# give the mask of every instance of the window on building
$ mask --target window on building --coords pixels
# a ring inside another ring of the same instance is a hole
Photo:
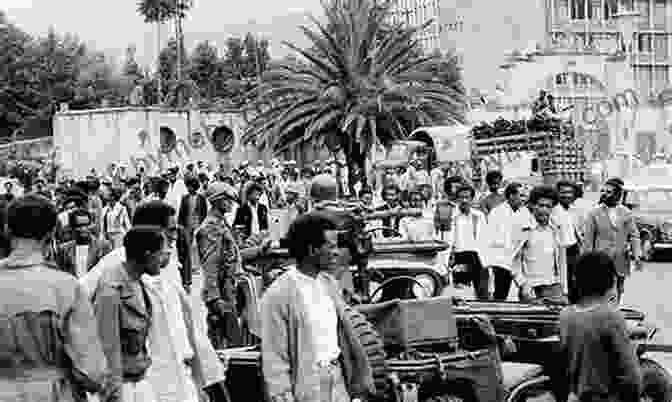
[[[570,7],[571,15],[571,19],[576,20],[592,19],[592,7],[590,7],[590,0],[570,0],[571,4],[571,9]]]
[[[669,35],[665,34],[654,35],[654,45],[653,43],[655,58],[656,61],[663,62],[667,61],[669,54],[668,47]]]
[[[640,14],[639,23],[639,28],[649,28],[650,24],[649,21],[650,11],[651,13],[650,6],[650,0],[637,0],[636,6],[637,12],[638,10]]]
[[[557,20],[564,21],[566,21],[569,17],[569,0],[560,0],[556,2],[557,6]]]
[[[653,75],[653,71],[652,66],[636,66],[635,69],[635,75],[638,92],[642,99],[648,99],[649,96],[652,90]]]
[[[652,35],[648,34],[639,34],[638,37],[638,51],[643,53],[652,52]]]
[[[669,83],[669,72],[667,66],[653,66],[653,88],[654,94],[657,94],[664,89],[668,87]]]
[[[653,21],[655,29],[665,29],[666,23],[666,0],[655,0],[653,14]]]

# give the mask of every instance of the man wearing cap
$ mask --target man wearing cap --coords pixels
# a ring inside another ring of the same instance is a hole
[[[642,270],[641,252],[639,232],[635,219],[630,210],[621,203],[624,182],[619,178],[612,178],[607,181],[603,188],[599,206],[590,211],[587,215],[584,228],[583,252],[594,251],[604,251],[614,259],[618,276],[617,283],[618,300],[620,301],[624,292],[624,283],[626,278],[630,273],[630,257],[636,270]]]
[[[203,282],[202,297],[208,311],[207,317],[208,335],[215,349],[219,349],[239,345],[241,334],[236,306],[236,300],[234,275],[242,271],[242,256],[232,229],[227,221],[226,214],[232,210],[234,202],[238,200],[237,190],[224,182],[214,182],[208,188],[205,195],[211,207],[205,219],[195,234],[198,255],[204,276]]]

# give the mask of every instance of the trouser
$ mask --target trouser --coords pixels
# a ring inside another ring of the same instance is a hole
[[[477,252],[473,251],[462,251],[454,253],[454,263],[457,264],[465,265],[468,269],[477,299],[481,300],[485,300],[489,299],[489,291],[488,287],[489,275],[488,271],[483,266]]]
[[[320,402],[350,402],[350,398],[346,388],[340,361],[338,359],[333,361],[318,364],[318,370],[320,382]]]
[[[214,309],[212,305],[208,305],[207,324],[207,334],[215,350],[231,347],[240,346],[242,334],[239,319],[237,304],[235,282],[231,277],[221,281],[220,292],[221,298],[227,305],[226,311],[219,311]]]
[[[508,297],[513,280],[513,276],[509,270],[505,268],[497,266],[492,266],[492,272],[494,276],[494,285],[493,300],[498,301],[505,301]]]
[[[567,277],[568,281],[568,294],[570,303],[575,304],[578,300],[578,290],[576,280],[576,266],[580,253],[580,247],[576,244],[566,248]]]

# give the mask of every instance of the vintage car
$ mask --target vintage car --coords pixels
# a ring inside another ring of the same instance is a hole
[[[662,184],[636,184],[629,181],[624,188],[623,203],[632,210],[636,217],[640,232],[644,260],[651,260],[668,250],[672,250],[672,182],[666,185]]]

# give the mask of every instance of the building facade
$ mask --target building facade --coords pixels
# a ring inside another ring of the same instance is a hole
[[[586,147],[587,156],[594,160],[603,160],[620,153],[631,153],[645,161],[661,150],[672,151],[672,111],[660,95],[669,88],[672,71],[672,0],[629,0],[640,15],[630,49],[625,49],[615,17],[617,0],[518,0],[514,2],[497,2],[477,0],[398,0],[395,18],[417,25],[425,18],[437,19],[422,35],[427,49],[452,50],[461,56],[465,87],[475,100],[486,99],[486,103],[474,102],[470,118],[475,123],[502,115],[512,117],[529,115],[529,107],[542,88],[554,95],[558,109],[566,109]]]

